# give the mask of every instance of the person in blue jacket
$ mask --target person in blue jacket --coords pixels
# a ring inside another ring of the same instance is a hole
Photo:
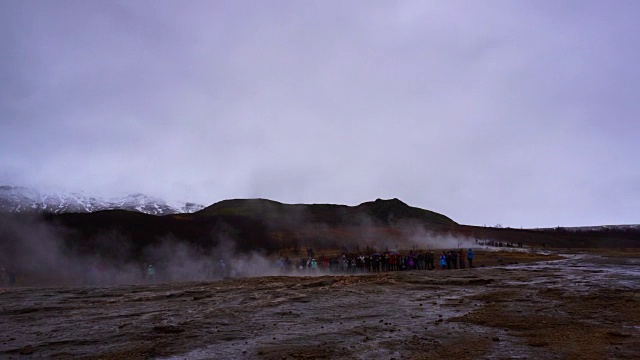
[[[468,251],[467,256],[469,267],[469,268],[473,268],[474,267],[473,265],[474,253],[472,249],[470,248]]]
[[[439,259],[439,264],[442,270],[446,269],[447,265],[447,261],[446,257],[447,257],[445,252],[442,252],[442,254]]]

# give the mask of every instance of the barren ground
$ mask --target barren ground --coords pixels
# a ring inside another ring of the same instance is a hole
[[[0,288],[0,358],[171,359],[319,359],[329,358],[392,359],[640,359],[640,251],[607,250],[599,252],[559,251],[565,257],[536,255],[525,252],[477,252],[476,269],[401,272],[344,276],[288,276],[236,279],[209,282],[101,287]]]

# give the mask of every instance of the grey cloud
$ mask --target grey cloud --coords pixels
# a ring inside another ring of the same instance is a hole
[[[64,1],[60,2],[10,1],[0,3],[0,44],[5,55],[0,58],[0,182],[19,185],[64,186],[102,192],[143,192],[205,203],[236,197],[261,197],[288,202],[343,203],[351,205],[381,197],[398,197],[411,205],[439,211],[462,223],[522,226],[549,226],[639,222],[631,204],[637,203],[638,149],[638,67],[640,48],[631,35],[638,32],[639,5],[629,2],[610,4],[587,1],[492,2],[485,4],[469,1],[425,2],[279,2]]]

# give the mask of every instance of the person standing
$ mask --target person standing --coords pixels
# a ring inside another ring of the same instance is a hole
[[[443,250],[442,254],[439,259],[439,264],[441,268],[441,270],[443,270],[447,268],[447,256],[445,252]]]
[[[155,278],[156,272],[154,266],[151,264],[149,264],[147,268],[147,281],[150,283],[155,283]]]
[[[465,256],[464,249],[460,249],[458,254],[459,260],[460,269],[464,269],[465,267]]]
[[[473,265],[474,253],[472,249],[470,248],[467,254],[468,264],[469,262],[469,268],[473,268],[474,267]]]

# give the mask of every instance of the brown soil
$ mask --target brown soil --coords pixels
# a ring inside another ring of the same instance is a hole
[[[224,280],[215,282],[183,283],[95,288],[6,289],[0,292],[0,358],[18,358],[25,349],[40,357],[57,358],[116,359],[186,358],[193,359],[225,358],[244,359],[423,359],[444,358],[467,359],[635,359],[640,357],[640,284],[637,280],[637,258],[624,252],[608,252],[604,254],[567,254],[565,260],[537,263],[532,261],[557,259],[558,255],[546,256],[540,254],[478,251],[475,269],[401,272],[345,276],[283,276]],[[518,262],[517,265],[491,266]]]
[[[520,251],[514,250],[491,251],[483,250],[476,250],[476,259],[474,259],[474,266],[478,267],[522,264],[543,261],[559,260],[564,258],[563,256],[556,254],[547,254],[539,252],[533,252],[524,250]]]

